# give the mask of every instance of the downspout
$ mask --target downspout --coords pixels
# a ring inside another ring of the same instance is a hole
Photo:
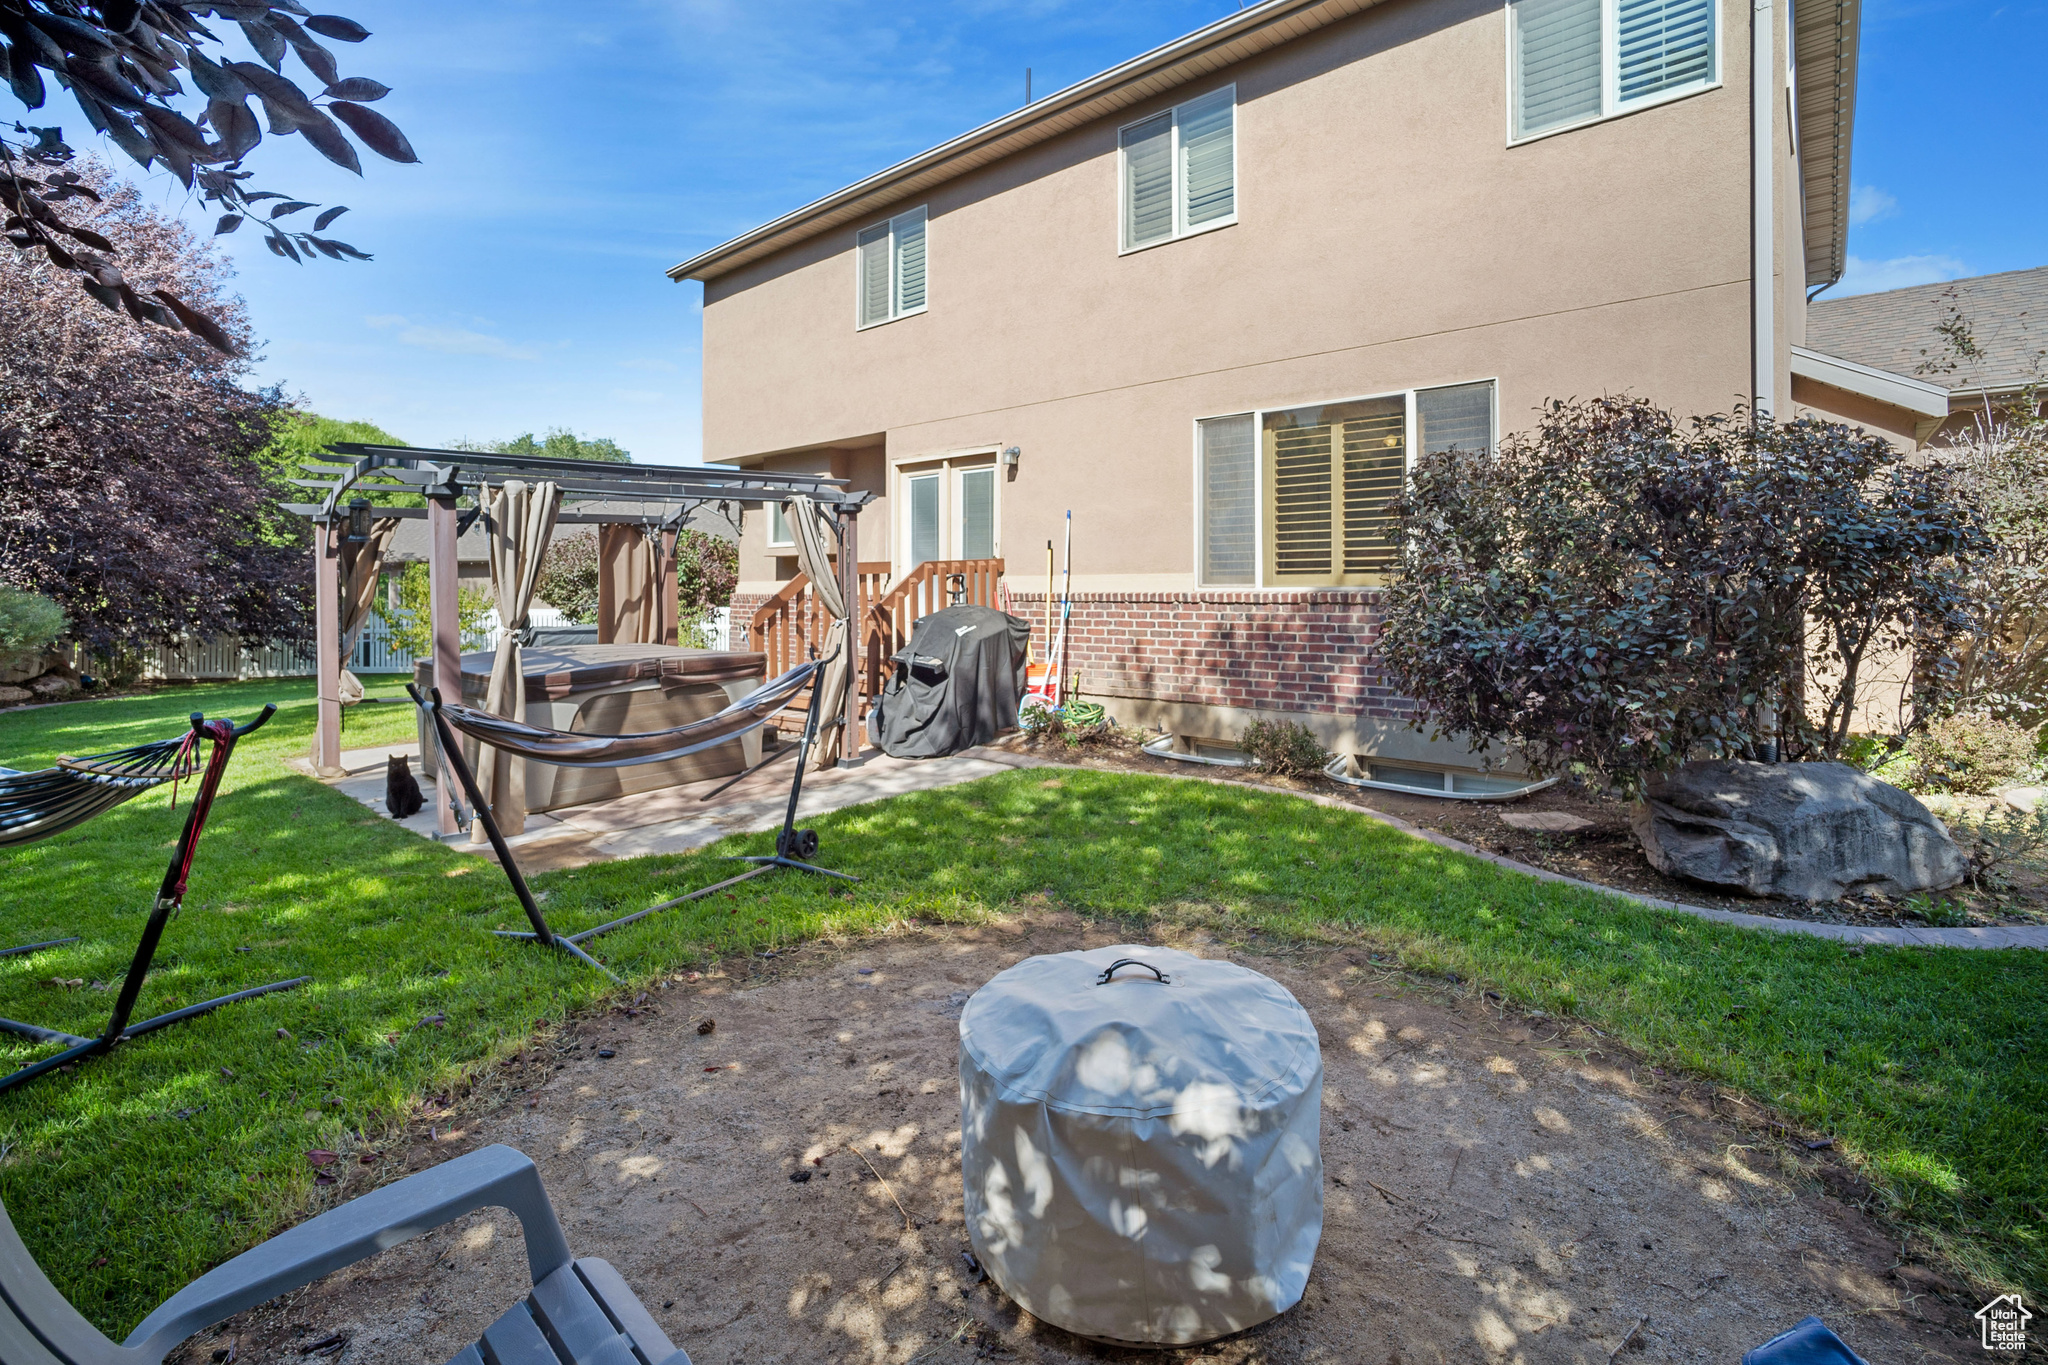
[[[1773,200],[1775,164],[1773,135],[1774,37],[1772,0],[1752,0],[1751,49],[1752,141],[1752,313],[1753,412],[1758,418],[1775,415],[1775,269]]]

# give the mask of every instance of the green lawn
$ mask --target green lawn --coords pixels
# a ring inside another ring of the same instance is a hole
[[[1939,1240],[1985,1283],[2038,1290],[2048,1280],[2042,1205],[2048,1186],[2047,953],[1871,950],[1857,956],[1824,941],[1737,931],[1506,873],[1346,813],[1255,789],[1106,773],[1023,771],[823,818],[824,862],[866,878],[857,888],[810,878],[770,878],[645,921],[596,944],[601,957],[632,981],[717,952],[901,919],[970,920],[1029,900],[1128,921],[1136,938],[1151,917],[1211,923],[1228,935],[1365,935],[1419,973],[1455,973],[1535,1008],[1586,1019],[1659,1061],[1741,1089],[1841,1141],[1907,1222]],[[609,984],[585,967],[489,935],[519,915],[495,868],[407,834],[279,763],[306,750],[313,716],[308,684],[302,680],[209,687],[0,716],[0,762],[16,768],[174,733],[193,706],[246,718],[265,699],[283,703],[278,718],[240,750],[143,1003],[144,1015],[278,977],[313,974],[311,986],[229,1008],[0,1098],[0,1195],[21,1232],[71,1298],[117,1337],[185,1280],[272,1231],[306,1203],[312,1175],[303,1153],[384,1121],[458,1072],[517,1046],[539,1022],[600,1002]],[[125,964],[181,818],[160,790],[66,836],[0,856],[0,939],[9,944],[76,932],[85,942],[0,964],[0,1015],[94,1033],[111,995],[47,984],[51,977],[114,981]],[[726,875],[715,854],[766,847],[764,835],[700,852],[535,877],[555,924],[574,929]],[[408,709],[376,705],[350,718],[350,746],[410,736]],[[0,1045],[0,1064],[43,1054]]]

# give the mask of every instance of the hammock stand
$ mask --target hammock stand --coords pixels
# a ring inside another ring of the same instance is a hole
[[[823,660],[800,665],[712,716],[674,730],[614,736],[569,733],[528,725],[443,701],[437,686],[425,697],[410,683],[406,691],[431,718],[442,755],[459,782],[529,922],[531,931],[494,930],[497,935],[562,950],[617,981],[619,977],[585,951],[581,943],[665,910],[783,868],[856,882],[861,878],[804,862],[818,853],[816,831],[794,827],[806,767],[817,733]],[[797,765],[774,855],[736,856],[728,860],[758,864],[748,871],[574,934],[558,934],[548,925],[452,733],[453,729],[515,756],[570,766],[620,767],[667,760],[726,743],[778,716],[808,683],[813,695],[797,754]]]
[[[163,783],[199,774],[199,786],[105,1029],[94,1039],[54,1029],[0,1017],[0,1030],[38,1041],[67,1044],[64,1051],[25,1066],[0,1079],[2,1092],[84,1057],[104,1054],[120,1043],[208,1013],[221,1006],[305,984],[310,975],[267,984],[168,1012],[138,1023],[129,1022],[166,925],[181,905],[198,844],[237,740],[267,723],[277,708],[270,706],[245,727],[192,713],[189,733],[177,739],[81,758],[60,758],[55,767],[26,774],[0,770],[0,847],[29,843],[73,827]],[[0,958],[79,940],[73,937],[6,949]],[[193,753],[201,739],[212,741],[211,752],[202,774]]]

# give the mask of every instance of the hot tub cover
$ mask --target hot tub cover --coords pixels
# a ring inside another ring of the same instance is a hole
[[[983,1265],[1008,1294],[1035,1316],[1084,1336],[1119,1343],[1178,1345],[1204,1341],[1255,1325],[1291,1307],[1302,1295],[1322,1228],[1319,1039],[1304,1009],[1281,985],[1248,968],[1167,949],[1129,945],[1031,958],[997,975],[970,998],[961,1019],[962,1166],[968,1236]],[[1144,968],[1124,967],[1108,985],[1096,983],[1120,959],[1137,959],[1169,977],[1162,985]]]

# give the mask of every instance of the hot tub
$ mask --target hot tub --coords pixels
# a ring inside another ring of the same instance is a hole
[[[527,722],[567,732],[607,734],[636,733],[675,728],[713,715],[766,681],[766,656],[759,652],[720,651],[645,644],[579,644],[529,647],[523,650]],[[545,811],[735,774],[760,758],[760,735],[757,729],[732,742],[677,759],[620,768],[567,767],[527,761],[527,810]],[[495,652],[462,654],[463,704],[483,708]],[[419,732],[422,771],[432,774],[439,762],[431,726],[423,715]],[[414,680],[424,693],[431,682],[431,661],[418,661]],[[464,755],[475,769],[478,745],[465,740]]]

